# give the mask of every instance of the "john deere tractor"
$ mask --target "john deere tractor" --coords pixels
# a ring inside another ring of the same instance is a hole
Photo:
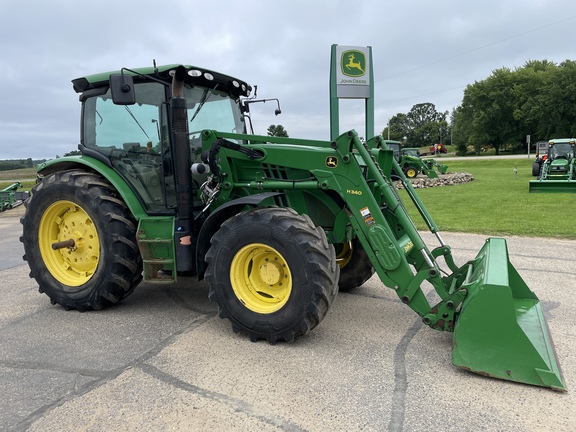
[[[339,290],[353,290],[374,274],[431,328],[454,333],[453,364],[480,374],[562,390],[566,388],[558,366],[540,302],[509,261],[505,239],[490,238],[475,259],[459,267],[429,214],[398,166],[392,152],[378,136],[364,143],[352,129],[330,142],[248,134],[251,86],[239,79],[199,67],[174,64],[96,74],[72,80],[82,105],[80,155],[55,159],[38,167],[42,179],[34,188],[22,221],[25,256],[40,291],[65,309],[89,310],[106,308],[130,295],[140,282],[174,284],[180,275],[194,273],[209,284],[209,298],[218,305],[220,317],[230,320],[233,331],[245,333],[252,340],[291,341],[315,328],[328,312]],[[432,250],[421,239],[390,178],[394,169],[404,181],[408,195],[440,243]],[[431,304],[420,286],[427,281],[438,295]]]
[[[418,148],[401,148],[401,144],[399,141],[385,140],[387,146],[394,151],[394,156],[405,176],[409,178],[415,178],[420,172],[430,178],[438,178],[438,173],[443,174],[447,172],[447,166],[439,163],[433,159],[424,159],[420,158],[419,152]]]
[[[572,138],[565,138],[561,139],[554,139],[549,141],[547,155],[541,158],[539,173],[537,180],[531,180],[529,184],[529,192],[549,192],[553,193],[572,192],[576,192],[576,149],[575,147],[576,139]],[[536,168],[533,167],[533,173]],[[534,165],[538,164],[535,161]]]

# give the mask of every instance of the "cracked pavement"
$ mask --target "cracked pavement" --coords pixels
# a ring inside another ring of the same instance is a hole
[[[229,322],[217,318],[216,307],[207,300],[207,285],[192,278],[180,278],[178,285],[166,286],[143,283],[122,303],[102,311],[80,313],[53,306],[29,276],[19,238],[22,229],[17,217],[4,217],[0,219],[0,293],[0,431],[25,431],[193,430],[206,431],[421,431],[436,430],[539,431],[544,430],[573,431],[576,420],[575,376],[576,340],[572,314],[576,284],[576,241],[509,237],[510,259],[530,287],[541,299],[569,391],[564,393],[482,377],[455,368],[450,361],[452,335],[431,330],[375,277],[355,291],[340,294],[324,321],[308,335],[290,344],[251,343],[246,336],[233,333]],[[452,246],[459,265],[476,255],[487,236],[443,233],[444,241]],[[428,244],[434,246],[433,235],[422,234]]]

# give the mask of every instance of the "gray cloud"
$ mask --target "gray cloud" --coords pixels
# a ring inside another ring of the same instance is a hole
[[[572,30],[576,17],[572,2],[567,0],[488,0],[480,4],[451,0],[436,3],[422,0],[401,2],[361,1],[269,1],[262,0],[203,2],[192,0],[158,2],[125,0],[86,2],[75,0],[39,1],[3,0],[0,6],[0,127],[3,139],[0,158],[50,158],[75,149],[78,142],[79,103],[70,81],[78,76],[120,68],[151,65],[154,58],[158,64],[179,63],[195,64],[237,76],[259,86],[259,97],[280,98],[283,114],[277,118],[268,104],[252,106],[257,133],[265,134],[269,124],[283,124],[290,136],[315,139],[329,139],[329,65],[331,44],[373,47],[375,81],[376,133],[385,128],[388,118],[399,112],[407,112],[415,103],[432,102],[441,111],[450,110],[460,104],[465,86],[489,76],[494,69],[521,67],[526,61],[545,59],[557,62],[573,57]],[[341,101],[341,130],[356,128],[362,135],[364,126],[363,101]]]

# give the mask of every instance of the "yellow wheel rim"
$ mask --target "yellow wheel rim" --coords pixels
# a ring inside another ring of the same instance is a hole
[[[62,284],[75,287],[80,286],[88,281],[97,269],[100,254],[99,237],[93,222],[84,209],[70,201],[57,201],[48,207],[42,216],[38,230],[38,244],[43,261],[51,275]],[[75,246],[52,250],[52,244],[73,239]]]
[[[350,261],[352,257],[353,253],[353,248],[351,242],[347,242],[339,245],[341,249],[336,256],[336,262],[340,269],[344,268]]]
[[[264,244],[254,243],[244,247],[237,252],[232,261],[230,272],[231,285],[237,298],[249,309],[260,314],[269,314],[279,310],[285,305],[290,296],[292,288],[292,277],[288,264],[279,252]]]
[[[416,176],[416,171],[413,169],[408,169],[407,172],[407,177],[412,178]]]

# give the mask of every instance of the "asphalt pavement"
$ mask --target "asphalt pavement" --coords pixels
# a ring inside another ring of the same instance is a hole
[[[18,208],[0,217],[0,431],[463,431],[576,431],[576,334],[573,315],[576,291],[576,241],[515,237],[507,238],[511,261],[532,290],[540,297],[569,390],[565,393],[475,375],[454,367],[450,362],[452,334],[431,330],[376,277],[351,293],[340,293],[324,321],[314,331],[290,344],[251,343],[244,335],[233,333],[229,322],[218,318],[215,306],[207,300],[207,285],[192,278],[180,278],[179,283],[170,287],[143,283],[124,302],[102,311],[81,313],[54,306],[28,275],[28,268],[22,257]],[[485,242],[485,236],[443,232],[444,241],[452,247],[459,266],[475,256]],[[422,235],[431,247],[437,246],[434,237],[427,233]]]

